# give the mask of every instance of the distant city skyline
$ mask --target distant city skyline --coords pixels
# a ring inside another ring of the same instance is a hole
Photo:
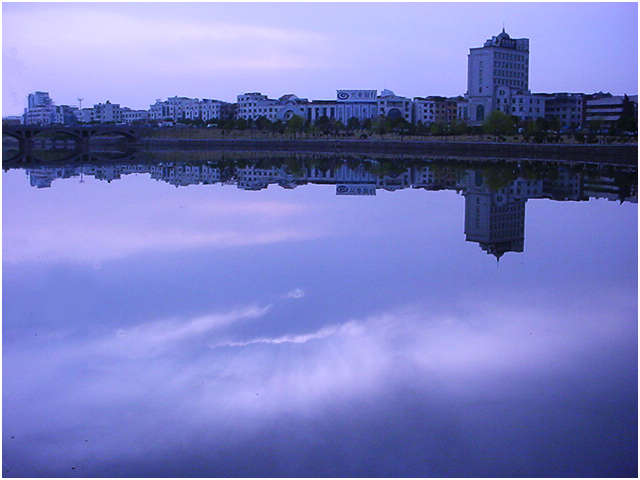
[[[485,40],[505,29],[513,37],[527,37],[531,42],[529,87],[532,92],[610,92],[614,94],[638,94],[638,53],[637,2],[619,3],[179,3],[3,3],[3,116],[23,114],[29,92],[48,91],[56,104],[77,105],[80,97],[85,108],[107,100],[136,109],[146,109],[157,100],[178,95],[235,102],[238,94],[257,90],[273,98],[290,93],[312,99],[333,99],[337,89],[391,89],[399,95],[410,97],[433,95],[454,96],[466,93],[468,49],[482,46]]]

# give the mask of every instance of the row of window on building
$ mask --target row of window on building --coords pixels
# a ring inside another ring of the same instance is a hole
[[[482,98],[444,97],[434,96],[409,98],[396,95],[391,90],[383,90],[379,96],[376,90],[338,90],[336,100],[310,100],[289,94],[274,100],[258,92],[238,95],[236,105],[218,100],[181,97],[172,97],[164,101],[159,99],[147,110],[134,110],[109,101],[82,109],[65,105],[55,105],[47,92],[36,92],[28,96],[28,107],[19,123],[44,125],[48,124],[93,123],[120,123],[129,124],[153,122],[162,125],[188,120],[201,120],[208,122],[223,118],[238,118],[255,121],[262,116],[272,122],[280,120],[285,122],[297,115],[308,122],[317,122],[322,116],[347,124],[353,117],[361,122],[381,116],[425,124],[467,121],[470,117],[482,122],[493,108],[526,120],[534,120],[538,118],[557,119],[561,128],[579,128],[594,120],[604,125],[615,121],[622,115],[624,102],[632,102],[637,112],[637,97],[624,97],[601,93],[589,95],[578,93],[535,94],[504,86],[497,89],[490,103]]]

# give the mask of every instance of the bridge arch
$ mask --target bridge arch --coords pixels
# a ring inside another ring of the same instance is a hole
[[[16,133],[12,131],[6,131],[4,128],[2,134],[5,135],[6,135],[15,139],[19,141],[23,141],[23,137]]]
[[[50,129],[34,130],[31,136],[27,138],[33,139],[37,139],[37,137],[48,134],[61,134],[70,137],[70,139],[75,140],[82,138],[77,135],[78,134],[67,129],[62,129],[52,128]]]
[[[128,141],[136,141],[139,137],[139,133],[135,129],[117,128],[96,128],[98,129],[84,130],[80,130],[78,131],[81,135],[86,132],[86,136],[80,138],[90,138],[102,135],[114,134],[119,135],[123,137]]]
[[[3,134],[7,135],[18,140],[19,144],[19,149],[21,153],[30,155],[33,148],[33,140],[40,135],[51,134],[62,134],[67,136],[76,143],[76,148],[80,149],[84,151],[88,148],[90,139],[99,135],[112,134],[122,137],[129,144],[140,139],[140,129],[132,126],[105,126],[101,125],[97,126],[37,126],[21,125],[19,126],[8,126],[3,129]]]
[[[45,159],[39,158],[37,152],[26,154],[19,152],[11,157],[3,160],[3,164],[16,165],[27,163],[47,164],[52,165],[80,163],[95,163],[119,161],[132,161],[137,159],[137,152],[133,147],[123,152],[114,155],[106,156],[90,152],[82,152],[75,150],[59,158],[53,159]]]

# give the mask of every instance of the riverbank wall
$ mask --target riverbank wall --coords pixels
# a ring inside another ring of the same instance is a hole
[[[284,140],[278,139],[270,140],[230,139],[226,140],[166,139],[144,139],[137,145],[143,149],[158,150],[174,149],[189,150],[199,150],[204,149],[238,151],[293,152],[339,154],[380,154],[417,155],[433,157],[452,157],[519,158],[526,159],[583,161],[621,165],[638,165],[638,152],[637,145],[576,144],[548,144],[485,142],[471,142],[447,141],[437,142],[382,140]]]

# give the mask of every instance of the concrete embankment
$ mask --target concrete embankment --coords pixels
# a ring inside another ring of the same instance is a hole
[[[357,154],[395,154],[418,155],[437,157],[448,157],[453,156],[481,158],[523,158],[527,159],[581,161],[623,165],[638,165],[638,153],[637,144],[630,145],[576,144],[548,144],[502,143],[417,141],[355,140],[336,139],[331,140],[250,140],[228,139],[224,140],[166,139],[143,139],[139,145],[152,150],[167,149],[199,150],[204,149],[216,150],[253,151],[312,152],[334,154],[346,153]]]

